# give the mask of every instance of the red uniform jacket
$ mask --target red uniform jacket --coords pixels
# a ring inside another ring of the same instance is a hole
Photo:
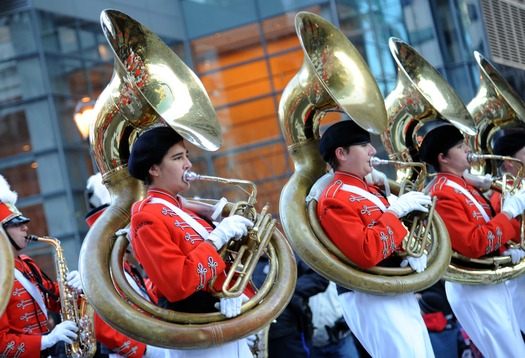
[[[387,212],[383,213],[379,207],[371,201],[363,196],[342,189],[344,184],[355,186],[369,192],[380,199],[387,208],[389,204],[376,186],[369,185],[361,178],[346,172],[336,171],[332,182],[325,190],[319,200],[318,207],[318,215],[321,226],[337,247],[352,261],[362,268],[369,268],[375,266],[383,260],[389,257],[400,244],[407,234],[407,230],[399,219],[393,214]]]
[[[496,212],[500,212],[501,210],[501,192],[498,191],[494,191],[491,196],[490,201],[493,207]],[[519,244],[520,238],[520,230],[521,220],[515,219],[514,218],[511,222],[516,231],[515,238],[512,240]]]
[[[49,332],[48,325],[48,321],[45,314],[37,301],[15,277],[11,298],[4,313],[0,319],[0,357],[25,357],[32,358],[40,356],[41,346],[41,336]],[[52,295],[59,297],[59,286],[54,282],[47,280],[35,263],[29,256],[21,255],[15,261],[15,268],[30,280],[35,287],[35,293],[42,296],[42,301],[49,310],[57,312],[60,310],[60,302],[52,297]],[[38,274],[41,277],[42,284],[49,293],[43,293],[36,283]],[[31,271],[30,267],[34,268],[36,275]]]
[[[187,223],[176,213],[164,205],[150,202],[154,198],[163,199],[180,208],[204,227],[209,233],[212,229],[211,225],[192,212],[182,207],[180,199],[174,197],[166,191],[150,188],[145,199],[134,204],[132,208],[131,231],[132,244],[136,257],[155,286],[157,298],[165,297],[169,302],[176,302],[186,298],[198,291],[207,290],[209,279],[223,272],[226,266],[218,253],[212,245],[205,243],[203,238]]]
[[[479,258],[497,250],[503,250],[505,245],[509,240],[514,238],[516,234],[511,222],[503,213],[497,213],[494,217],[487,202],[475,188],[465,182],[463,178],[456,175],[440,172],[430,186],[430,194],[437,197],[436,211],[443,220],[449,233],[453,250],[465,256],[472,258]],[[469,198],[460,191],[449,185],[448,181],[456,183],[470,193],[473,199],[477,201],[490,219],[487,223],[481,213]]]

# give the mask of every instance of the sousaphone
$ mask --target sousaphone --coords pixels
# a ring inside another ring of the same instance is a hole
[[[13,272],[14,268],[14,259],[12,250],[12,246],[3,227],[0,227],[0,315],[2,315],[11,297],[12,290],[14,278]]]
[[[362,270],[343,258],[324,235],[315,214],[314,200],[307,205],[306,198],[311,188],[327,171],[326,164],[321,157],[318,147],[320,136],[319,129],[322,118],[327,112],[340,112],[348,115],[362,128],[373,134],[379,134],[387,130],[387,116],[383,97],[371,72],[357,50],[342,32],[318,15],[301,11],[295,17],[295,28],[304,52],[304,61],[300,70],[285,88],[279,106],[279,118],[282,132],[288,146],[288,150],[296,170],[281,192],[280,205],[281,223],[294,250],[309,266],[326,278],[348,288],[379,295],[391,295],[422,290],[436,282],[446,269],[450,259],[450,248],[447,232],[437,216],[431,237],[433,252],[429,259],[429,265],[423,273],[415,274],[410,268],[402,269],[389,273],[378,269]]]
[[[259,331],[274,320],[286,306],[293,293],[296,276],[296,265],[293,253],[280,231],[274,230],[266,252],[276,264],[257,294],[243,305],[242,314],[232,319],[226,319],[219,313],[193,314],[163,309],[145,300],[129,286],[123,274],[122,261],[128,243],[124,235],[115,233],[129,224],[131,204],[144,198],[146,189],[142,182],[131,177],[127,170],[130,149],[140,133],[156,125],[167,125],[174,129],[187,141],[204,150],[213,151],[220,147],[222,139],[217,116],[202,84],[195,74],[150,30],[122,12],[107,9],[101,13],[101,26],[115,56],[113,77],[95,104],[96,120],[90,125],[90,143],[95,160],[111,197],[110,205],[90,229],[84,241],[80,255],[79,267],[85,293],[89,302],[100,316],[111,326],[129,337],[154,346],[182,349],[205,348],[236,340]],[[119,291],[123,293],[127,301],[121,297]],[[131,306],[140,307],[143,313]]]

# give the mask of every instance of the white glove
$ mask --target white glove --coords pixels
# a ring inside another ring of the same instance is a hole
[[[404,259],[403,260],[400,265],[402,267],[406,267],[408,264],[416,273],[420,273],[424,271],[427,266],[427,254],[424,254],[420,257],[416,257],[408,256]]]
[[[504,251],[502,255],[505,256],[510,256],[511,258],[512,263],[515,264],[519,263],[525,256],[525,252],[523,249],[519,248],[508,248],[508,249]]]
[[[78,271],[74,270],[75,271],[70,271],[66,276],[67,284],[78,291],[82,291],[83,289],[80,275]]]
[[[232,318],[239,315],[241,312],[242,304],[248,301],[249,299],[244,293],[239,296],[234,298],[221,298],[219,302],[215,303],[215,308],[221,311],[222,314],[228,318]]]
[[[428,209],[423,205],[430,205],[432,201],[430,196],[418,191],[411,191],[404,194],[399,197],[388,207],[387,211],[394,211],[397,215],[400,218],[405,216],[409,213],[416,210],[424,212],[428,212]]]
[[[491,188],[492,182],[492,178],[490,174],[486,174],[485,176],[479,176],[471,174],[467,168],[463,173],[463,177],[467,183],[473,186],[483,190],[487,190]]]
[[[258,338],[256,334],[253,334],[245,338],[250,349],[253,349]]]
[[[504,199],[503,205],[501,211],[510,214],[512,218],[514,218],[522,214],[525,210],[525,189],[520,190],[520,191],[509,197]]]
[[[222,220],[219,224],[209,235],[207,239],[211,241],[218,251],[225,243],[232,239],[238,240],[248,233],[248,227],[253,227],[253,222],[246,218],[239,215],[233,215]]]
[[[368,184],[371,184],[379,186],[384,186],[386,195],[387,197],[390,196],[390,189],[388,179],[386,175],[382,172],[372,168],[372,172],[365,176],[365,179]]]
[[[142,357],[147,358],[161,358],[166,357],[167,350],[166,349],[154,346],[147,345],[146,348],[146,354]]]
[[[72,321],[67,320],[55,326],[55,328],[48,334],[42,336],[41,341],[41,351],[51,347],[60,341],[63,341],[69,344],[71,344],[77,337],[78,326]]]

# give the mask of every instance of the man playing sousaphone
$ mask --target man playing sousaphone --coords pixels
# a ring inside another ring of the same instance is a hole
[[[449,233],[453,250],[469,258],[479,258],[489,255],[510,255],[513,259],[513,263],[517,263],[524,255],[507,246],[508,241],[516,239],[516,232],[512,224],[515,217],[523,213],[525,206],[525,191],[521,191],[508,198],[499,212],[495,211],[486,197],[476,188],[469,183],[470,178],[463,173],[471,167],[469,156],[471,149],[459,129],[444,120],[437,119],[424,124],[417,132],[420,158],[435,169],[437,176],[429,186],[430,194],[437,197],[436,210],[444,222]],[[514,312],[511,295],[505,283],[471,285],[462,283],[446,281],[445,285],[447,297],[453,312],[472,340],[485,357],[525,357],[525,347]]]
[[[525,164],[525,127],[509,127],[500,129],[494,135],[492,141],[493,154],[498,155],[511,157],[520,160]],[[525,333],[525,303],[523,298],[525,297],[525,274],[514,279],[505,281],[511,293],[514,309],[522,332]],[[510,175],[516,180],[518,177],[519,165],[512,161],[501,161],[499,168],[502,175],[506,173]],[[496,211],[500,211],[501,205],[501,192],[495,190],[490,199],[493,206]],[[520,240],[521,220],[513,220],[513,225],[516,231],[516,240]],[[510,186],[516,183],[509,183]]]
[[[426,267],[426,254],[418,258],[410,257],[403,261],[393,254],[408,233],[400,218],[413,211],[429,211],[425,206],[431,204],[430,196],[414,191],[401,195],[391,205],[377,186],[367,183],[365,177],[373,172],[370,161],[377,152],[370,142],[370,135],[352,120],[344,120],[330,126],[321,137],[319,149],[323,158],[335,171],[333,179],[319,198],[317,212],[321,226],[337,247],[358,266],[364,269],[379,265],[409,265],[417,272],[422,272]],[[427,329],[421,315],[418,303],[413,293],[406,293],[392,296],[384,296],[349,290],[338,286],[339,296],[347,324],[369,354],[374,357],[434,357],[433,351]]]
[[[217,251],[232,239],[238,240],[247,233],[249,227],[254,225],[250,220],[239,215],[230,216],[222,220],[215,228],[196,212],[188,208],[179,194],[191,186],[184,179],[184,172],[192,167],[183,138],[170,127],[155,127],[144,132],[133,145],[128,164],[128,169],[131,176],[143,181],[148,187],[146,198],[133,204],[130,231],[132,246],[136,257],[155,286],[160,306],[178,311],[198,313],[211,312],[218,309],[228,318],[240,315],[242,303],[248,299],[244,293],[238,297],[217,299],[208,292],[208,282],[215,276],[223,277],[226,264]],[[183,350],[177,351],[177,357],[198,357],[209,356],[229,358],[234,357],[253,357],[245,339],[206,349]],[[221,284],[217,278],[216,285]]]

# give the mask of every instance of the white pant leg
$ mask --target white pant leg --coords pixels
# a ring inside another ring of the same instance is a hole
[[[509,290],[509,292],[512,298],[515,314],[520,327],[521,331],[525,333],[525,275],[516,278],[505,282]]]
[[[169,357],[182,358],[211,358],[209,357],[218,358],[253,358],[252,354],[247,343],[246,339],[242,339],[235,341],[231,342],[218,346],[210,348],[205,349],[185,350],[178,350],[174,351],[174,355]]]
[[[380,296],[354,291],[344,293],[339,296],[343,310],[345,320],[356,337],[371,356],[375,358],[385,357],[390,358],[395,357],[412,358],[434,357],[430,339],[415,296],[411,293],[392,296]]]
[[[493,285],[468,285],[450,282],[446,282],[445,287],[448,300],[452,309],[458,320],[476,346],[485,357],[503,357],[507,358],[516,357],[525,357],[525,346],[514,311],[510,294],[505,283],[501,283]]]

